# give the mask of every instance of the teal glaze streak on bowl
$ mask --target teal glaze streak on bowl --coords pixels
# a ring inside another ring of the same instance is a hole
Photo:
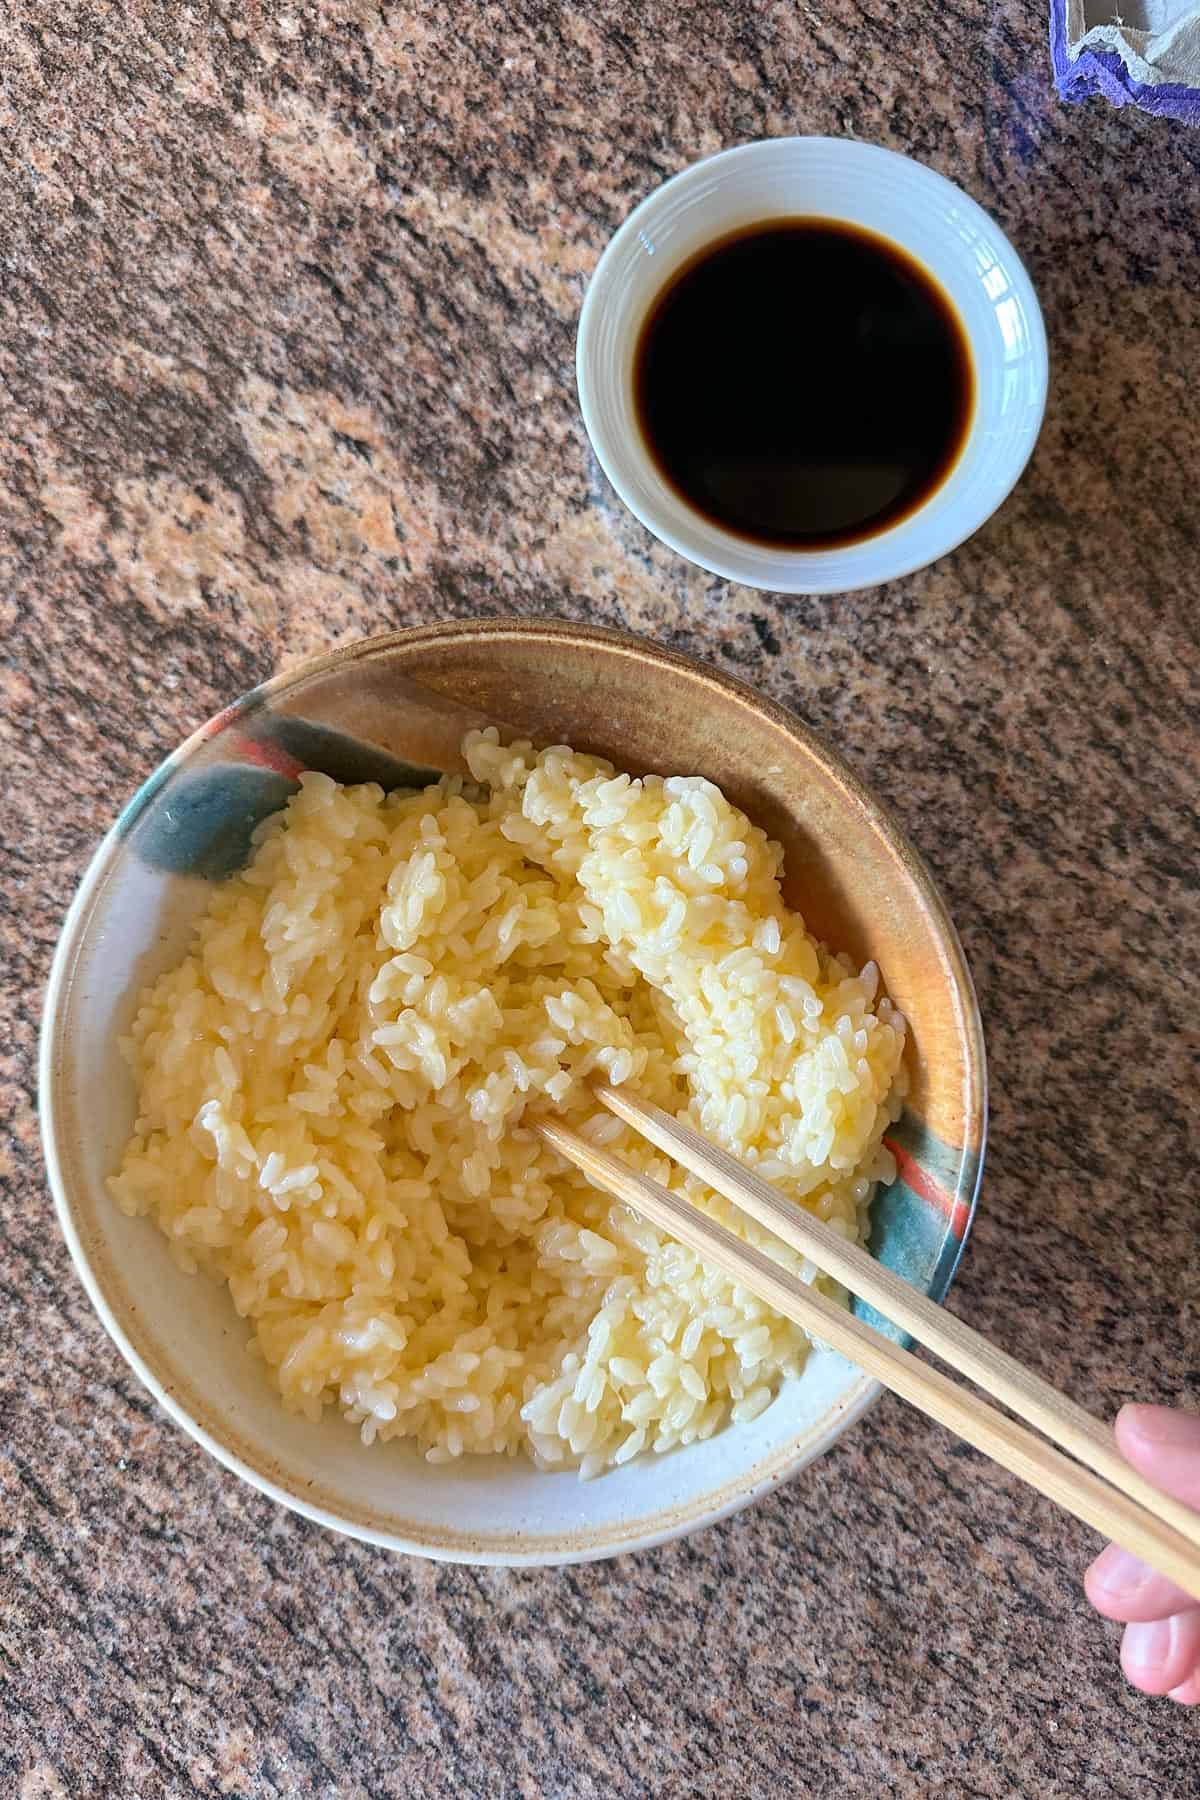
[[[438,779],[438,771],[406,763],[354,738],[295,716],[277,716],[261,700],[243,728],[232,723],[241,707],[220,715],[224,730],[207,729],[198,745],[199,756],[186,759],[189,744],[152,775],[121,816],[118,829],[145,864],[167,873],[220,881],[242,869],[250,859],[255,831],[295,794],[302,771],[319,771],[348,786],[376,782],[386,790],[424,787]],[[213,738],[211,750],[203,737]]]
[[[897,1161],[897,1179],[877,1190],[872,1205],[868,1249],[877,1260],[940,1303],[951,1285],[969,1233],[982,1176],[982,1152],[944,1144],[908,1108],[884,1138]],[[912,1338],[857,1296],[851,1309],[868,1324],[897,1343],[910,1345]]]
[[[271,770],[247,764],[216,764],[194,773],[182,773],[158,799],[157,805],[141,815],[129,834],[132,847],[146,864],[163,872],[219,881],[241,870],[250,859],[256,828],[284,806],[297,787],[297,781]]]
[[[202,725],[161,763],[142,784],[119,814],[115,827],[118,837],[131,841],[140,822],[151,813],[159,797],[185,766],[204,759],[206,743],[228,734],[236,719],[262,705],[262,689],[254,689],[236,700]]]

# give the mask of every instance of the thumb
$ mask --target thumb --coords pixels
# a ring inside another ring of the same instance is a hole
[[[1200,1509],[1200,1415],[1151,1404],[1127,1404],[1120,1410],[1115,1423],[1115,1432],[1120,1452],[1140,1473],[1162,1490],[1185,1503]]]

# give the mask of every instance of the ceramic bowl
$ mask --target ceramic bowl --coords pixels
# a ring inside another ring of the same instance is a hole
[[[1047,342],[1037,297],[1016,251],[987,214],[958,187],[920,163],[891,151],[846,139],[796,137],[760,141],[721,153],[687,169],[651,193],[622,224],[602,256],[586,293],[577,339],[577,380],[583,418],[599,462],[624,503],[656,536],[686,558],[717,574],[754,587],[792,593],[823,594],[881,584],[934,561],[975,532],[1007,497],[1033,450],[1044,413],[1048,379]],[[858,543],[826,550],[769,549],[725,530],[698,514],[663,478],[647,449],[635,414],[633,368],[640,327],[672,272],[706,245],[752,223],[803,216],[849,221],[901,246],[935,279],[962,321],[974,366],[975,406],[966,441],[949,475],[920,507],[890,528]]]
[[[44,1143],[58,1214],[78,1270],[108,1332],[163,1408],[227,1467],[277,1500],[326,1525],[405,1552],[481,1563],[540,1564],[595,1558],[661,1541],[729,1514],[821,1454],[874,1399],[877,1386],[834,1354],[820,1351],[755,1422],[727,1429],[707,1443],[639,1461],[586,1484],[572,1473],[540,1474],[522,1460],[474,1459],[435,1468],[402,1442],[364,1448],[355,1430],[329,1415],[319,1425],[288,1415],[245,1347],[247,1334],[223,1286],[178,1270],[155,1224],[122,1215],[105,1191],[134,1120],[134,1088],[116,1047],[142,985],[181,957],[211,886],[245,860],[252,827],[282,803],[305,765],[348,779],[413,780],[412,763],[436,767],[453,761],[462,718],[425,705],[405,687],[410,681],[550,742],[567,740],[634,771],[704,772],[785,846],[789,895],[816,932],[860,961],[876,958],[889,992],[911,1021],[911,1096],[891,1139],[900,1175],[875,1201],[873,1251],[927,1293],[943,1295],[956,1265],[976,1201],[984,1134],[984,1058],[979,1017],[962,951],[930,876],[900,830],[831,749],[795,717],[734,680],[643,641],[571,625],[504,622],[438,626],[355,643],[267,683],[209,722],[169,757],[134,798],[98,850],[66,920],[47,995],[40,1070]]]

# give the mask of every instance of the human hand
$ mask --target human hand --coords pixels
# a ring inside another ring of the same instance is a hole
[[[1151,1570],[1130,1553],[1111,1543],[1093,1562],[1085,1575],[1085,1590],[1092,1605],[1107,1618],[1125,1623],[1120,1662],[1127,1680],[1147,1694],[1166,1695],[1182,1705],[1200,1705],[1200,1600]],[[1158,1488],[1200,1510],[1200,1416],[1157,1405],[1136,1404],[1123,1407],[1114,1425],[1119,1449],[1126,1460]]]

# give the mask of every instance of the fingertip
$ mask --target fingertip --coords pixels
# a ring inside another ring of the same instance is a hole
[[[1104,1617],[1123,1623],[1161,1619],[1178,1612],[1191,1610],[1195,1604],[1195,1597],[1152,1569],[1133,1554],[1111,1543],[1093,1561],[1084,1575],[1085,1594],[1093,1608]]]
[[[1104,1611],[1103,1600],[1107,1591],[1107,1585],[1104,1578],[1102,1565],[1109,1546],[1090,1562],[1084,1573],[1083,1582],[1085,1594],[1091,1605],[1099,1610]]]
[[[1127,1402],[1118,1411],[1114,1424],[1115,1435],[1124,1454],[1128,1455],[1130,1449],[1139,1450],[1154,1443],[1153,1429],[1155,1413],[1168,1410],[1147,1403]]]
[[[1130,1589],[1136,1582],[1136,1571],[1128,1567],[1134,1560],[1115,1545],[1109,1544],[1090,1564],[1084,1575],[1084,1588],[1087,1599],[1094,1609],[1103,1616],[1123,1622],[1123,1603]]]
[[[1147,1694],[1160,1696],[1188,1686],[1200,1670],[1200,1610],[1155,1620],[1128,1624],[1123,1635],[1121,1649],[1121,1667],[1131,1684]]]
[[[1116,1418],[1114,1429],[1118,1447],[1127,1461],[1158,1486],[1188,1504],[1200,1506],[1200,1415],[1162,1406],[1140,1403],[1129,1403],[1122,1407]]]
[[[1127,1625],[1122,1638],[1120,1657],[1123,1673],[1131,1685],[1152,1696],[1165,1695],[1180,1680],[1174,1668],[1173,1645],[1173,1620],[1163,1619]]]
[[[1185,1706],[1200,1705],[1200,1668],[1190,1678],[1168,1691],[1167,1697],[1177,1704]]]
[[[1126,1438],[1144,1445],[1184,1452],[1200,1452],[1200,1415],[1170,1406],[1132,1401],[1121,1406],[1116,1419],[1115,1428],[1119,1441]]]

